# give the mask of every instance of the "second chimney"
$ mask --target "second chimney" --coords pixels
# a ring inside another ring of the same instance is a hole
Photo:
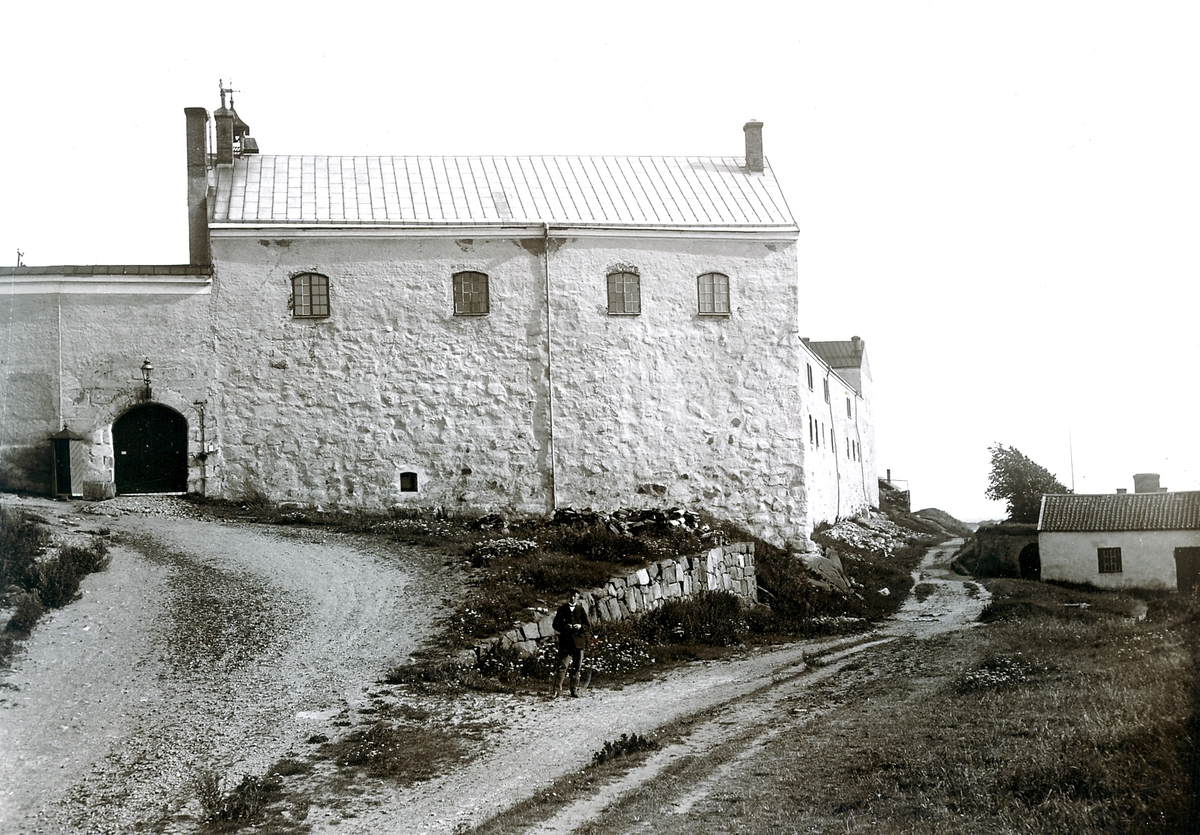
[[[762,136],[763,122],[752,120],[744,124],[745,144],[745,166],[748,171],[754,173],[762,173],[764,169],[764,160]]]
[[[1160,492],[1159,483],[1160,476],[1156,473],[1142,473],[1133,475],[1135,493],[1151,493]]]
[[[208,115],[205,109],[200,107],[185,108],[186,128],[189,236],[189,264],[207,266],[212,264],[211,249],[208,224],[206,145],[206,127]]]

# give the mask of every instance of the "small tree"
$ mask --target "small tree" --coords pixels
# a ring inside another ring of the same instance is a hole
[[[1007,447],[998,443],[989,448],[991,455],[991,468],[986,498],[1006,501],[1010,521],[1037,523],[1042,495],[1048,493],[1065,493],[1070,492],[1053,474],[1027,457],[1014,447]]]

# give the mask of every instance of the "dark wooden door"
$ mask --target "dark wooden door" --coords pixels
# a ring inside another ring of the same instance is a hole
[[[1200,583],[1200,547],[1177,547],[1174,552],[1177,570],[1177,586],[1179,591],[1184,592],[1189,591]]]
[[[172,409],[158,404],[149,404],[133,408],[113,424],[114,464],[114,479],[117,494],[144,493],[184,492],[187,488],[187,422],[185,417]]]

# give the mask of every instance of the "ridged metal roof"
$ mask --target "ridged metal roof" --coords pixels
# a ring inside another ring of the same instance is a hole
[[[806,345],[820,358],[833,368],[856,368],[861,366],[863,356],[861,347],[857,347],[853,341],[806,341]]]
[[[217,166],[212,223],[425,226],[515,225],[548,223],[577,226],[690,228],[701,227],[786,227],[793,233],[796,226],[769,165],[760,173],[748,173],[739,157],[486,156],[458,157],[371,157],[249,155],[235,159],[233,166]]]
[[[1179,492],[1084,495],[1045,495],[1038,531],[1062,532],[1163,530],[1200,530],[1200,491]]]

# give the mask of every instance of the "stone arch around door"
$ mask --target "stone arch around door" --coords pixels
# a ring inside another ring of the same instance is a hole
[[[1039,545],[1035,542],[1025,546],[1020,552],[1018,560],[1021,579],[1040,580],[1040,574],[1041,570]]]
[[[158,403],[149,403],[133,407],[118,418],[113,424],[114,481],[116,494],[169,493],[187,492],[188,423],[185,416],[172,408]]]

